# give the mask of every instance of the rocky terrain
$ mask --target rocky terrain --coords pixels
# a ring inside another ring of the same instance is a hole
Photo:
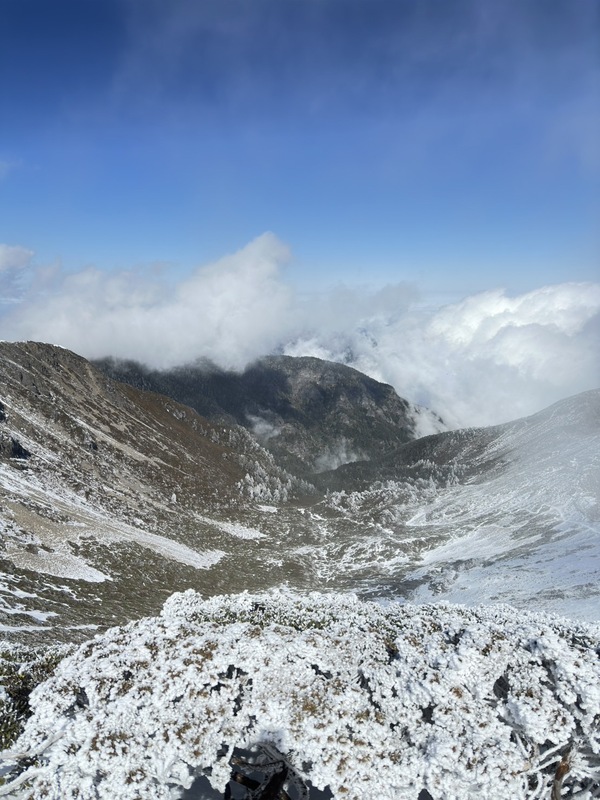
[[[133,365],[104,364],[103,371],[67,350],[37,343],[0,344],[0,624],[4,637],[29,643],[80,640],[105,627],[157,612],[171,592],[191,588],[205,596],[285,585],[299,590],[356,591],[366,597],[480,603],[507,602],[587,619],[598,618],[600,427],[600,391],[594,391],[566,400],[535,416],[493,428],[443,432],[414,438],[436,420],[397,397],[392,389],[345,367],[312,359],[268,358],[238,376],[197,368],[161,374]],[[141,388],[142,384],[174,392],[178,399]],[[107,371],[131,382],[114,381]]]
[[[209,593],[245,585],[232,565],[224,571],[232,577],[221,584],[210,569],[223,559],[236,558],[264,534],[243,525],[245,504],[251,499],[275,503],[312,493],[314,488],[284,472],[243,428],[213,425],[194,411],[164,397],[113,382],[76,354],[49,345],[0,343],[1,398],[0,417],[0,593],[0,620],[6,632],[42,633],[53,629],[48,623],[58,612],[62,627],[85,619],[92,625],[126,620],[155,605],[177,586],[191,584]]]

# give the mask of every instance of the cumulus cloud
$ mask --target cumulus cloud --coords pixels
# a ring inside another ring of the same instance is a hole
[[[431,312],[410,311],[395,320],[379,319],[350,335],[352,358],[345,358],[348,348],[333,350],[318,336],[295,342],[286,349],[290,355],[308,353],[335,360],[345,360],[373,377],[391,383],[401,395],[434,409],[453,427],[495,424],[532,413],[563,397],[600,385],[600,284],[572,284],[546,287],[512,298],[501,290],[481,293]]]
[[[276,346],[290,300],[289,290],[280,278],[280,269],[288,256],[287,248],[271,234],[264,234],[239,251],[211,265],[199,268],[175,287],[138,271],[107,273],[93,267],[71,274],[50,270],[38,273],[35,292],[19,309],[18,313],[5,318],[3,326],[9,338],[28,338],[57,343],[90,357],[110,355],[137,359],[161,367],[168,367],[205,356],[226,367],[240,368],[259,353],[267,352]]]
[[[346,363],[394,386],[401,396],[434,409],[451,427],[494,424],[532,413],[563,397],[600,385],[600,284],[571,283],[545,287],[513,297],[498,288],[434,310],[421,307],[414,288],[400,284],[373,290],[340,286],[312,295],[291,290],[285,271],[289,250],[272,234],[264,234],[239,251],[198,269],[174,286],[163,276],[135,270],[109,273],[90,267],[71,274],[56,268],[37,269],[32,276],[24,299],[0,317],[0,336],[9,339],[33,339],[58,343],[88,357],[113,356],[136,359],[161,369],[207,357],[225,368],[241,369],[257,357],[274,352],[315,356]],[[0,249],[0,275],[32,270],[30,250],[2,245]]]

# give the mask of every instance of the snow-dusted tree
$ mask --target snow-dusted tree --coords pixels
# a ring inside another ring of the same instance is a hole
[[[448,606],[379,606],[348,596],[276,592],[215,598],[205,601],[192,591],[170,597],[158,618],[139,621],[97,637],[60,663],[55,676],[32,692],[33,717],[6,760],[21,763],[0,794],[23,798],[117,798],[121,800],[193,797],[193,784],[205,779],[222,795],[239,760],[233,749],[250,750],[280,764],[263,770],[298,797],[304,782],[322,790],[328,787],[334,798],[370,800],[481,798],[505,799],[565,797],[600,798],[600,636],[597,628],[504,607],[471,609]],[[265,790],[267,778],[254,782],[255,797]]]

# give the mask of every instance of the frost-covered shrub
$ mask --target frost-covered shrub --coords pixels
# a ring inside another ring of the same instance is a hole
[[[67,646],[60,646],[45,648],[35,648],[7,643],[0,650],[0,751],[10,746],[22,732],[25,722],[30,715],[29,697],[34,688],[48,678],[62,658],[72,649]]]
[[[268,471],[257,461],[240,456],[240,464],[249,469],[245,476],[237,485],[241,495],[249,498],[254,501],[282,503],[287,502],[291,497],[301,494],[309,494],[315,491],[315,487],[311,484],[290,474],[284,470],[278,469],[277,474]]]
[[[27,760],[12,789],[12,797],[153,799],[178,797],[202,774],[222,793],[229,779],[232,750],[264,744],[275,747],[300,777],[342,799],[416,798],[424,788],[434,800],[457,798],[549,798],[558,773],[565,773],[561,797],[600,797],[600,635],[598,629],[503,607],[473,610],[449,606],[377,606],[349,596],[273,592],[203,599],[191,591],[169,598],[160,616],[113,629],[89,642],[60,664],[54,676],[31,694],[33,714],[9,758]]]

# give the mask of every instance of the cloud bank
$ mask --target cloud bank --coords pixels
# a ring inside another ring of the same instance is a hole
[[[402,397],[435,409],[451,427],[494,424],[535,412],[561,398],[600,385],[600,283],[570,283],[544,287],[512,298],[499,288],[433,310],[421,307],[415,289],[399,283],[376,290],[339,286],[316,295],[293,291],[284,272],[291,253],[273,234],[263,234],[236,253],[198,269],[174,285],[165,273],[136,270],[109,273],[90,267],[69,274],[56,267],[33,267],[31,250],[0,245],[0,279],[21,276],[22,296],[12,299],[0,319],[0,336],[9,340],[30,339],[57,343],[90,358],[110,355],[138,360],[162,369],[206,357],[226,368],[240,369],[259,356],[274,352],[315,356],[343,362],[392,385]]]

